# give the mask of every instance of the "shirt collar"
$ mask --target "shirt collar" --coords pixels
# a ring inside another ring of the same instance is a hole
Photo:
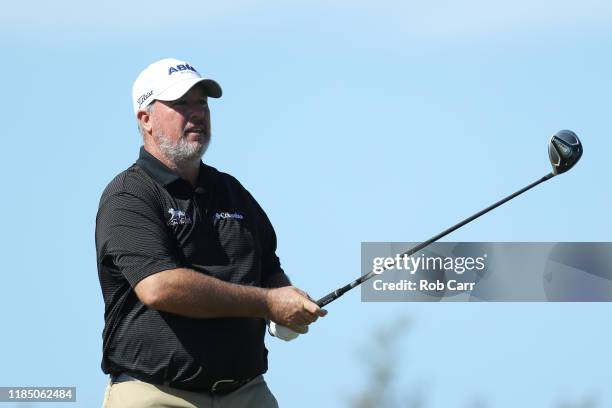
[[[142,168],[156,181],[165,187],[176,181],[182,179],[178,175],[171,170],[160,161],[152,155],[142,146],[140,149],[139,159],[135,163]],[[210,189],[211,183],[210,174],[211,168],[200,161],[200,168],[198,180],[198,185],[206,190]]]
[[[164,186],[166,186],[179,179],[180,177],[172,171],[156,158],[152,155],[142,146],[140,149],[139,157],[135,164],[142,168],[156,181]]]

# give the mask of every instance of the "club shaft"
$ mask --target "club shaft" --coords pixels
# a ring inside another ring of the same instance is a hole
[[[401,254],[402,257],[406,255],[410,256],[442,238],[499,206],[525,192],[541,183],[546,181],[555,176],[552,172],[525,187],[482,210],[427,240],[413,247],[407,251]],[[317,304],[322,307],[332,302],[350,290],[377,275],[371,271],[368,274],[360,276],[359,278],[348,284],[331,292],[317,301]]]

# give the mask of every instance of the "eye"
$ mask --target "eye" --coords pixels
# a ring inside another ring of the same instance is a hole
[[[207,99],[203,99],[200,101],[202,106],[208,106],[208,102]]]

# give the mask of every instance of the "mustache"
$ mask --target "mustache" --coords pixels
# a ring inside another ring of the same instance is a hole
[[[188,136],[188,133],[197,128],[201,129],[201,133],[199,134],[200,142],[197,143],[207,143],[211,138],[211,134],[210,130],[209,130],[204,127],[191,127],[185,129],[179,139],[181,141],[186,141]]]
[[[198,122],[194,123],[191,123],[185,126],[184,130],[185,132],[189,131],[193,129],[201,129],[207,132],[208,132],[208,126],[206,122]]]

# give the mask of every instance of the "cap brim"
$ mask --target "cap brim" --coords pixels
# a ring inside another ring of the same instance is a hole
[[[222,90],[219,84],[215,81],[211,79],[201,78],[190,78],[192,79],[185,80],[175,84],[169,88],[165,90],[155,97],[155,99],[165,101],[172,101],[180,98],[196,85],[203,87],[208,97],[218,98],[222,96]]]

